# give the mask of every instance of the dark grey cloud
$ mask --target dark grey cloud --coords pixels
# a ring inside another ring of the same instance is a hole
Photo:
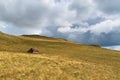
[[[90,25],[94,25],[101,22],[105,21],[105,18],[101,17],[95,17],[97,18],[92,18],[94,19],[90,18],[84,22],[90,23],[88,24]]]
[[[115,45],[120,45],[120,37],[119,39],[120,31],[120,18],[119,11],[120,13],[119,3],[120,1],[118,0],[103,0],[105,1],[99,0],[0,0],[0,30],[8,33],[15,34],[37,34],[54,37],[59,37],[64,38],[78,42],[88,44],[99,44],[104,46]]]
[[[120,0],[93,0],[97,3],[97,7],[104,12],[108,14],[119,14],[120,12],[120,3],[119,5],[120,1]]]

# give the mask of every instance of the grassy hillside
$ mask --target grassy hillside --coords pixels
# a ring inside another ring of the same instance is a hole
[[[120,80],[120,52],[116,51],[109,50],[100,48],[100,47],[93,46],[81,44],[79,44],[69,41],[62,39],[43,37],[45,36],[40,36],[34,35],[30,36],[26,35],[22,36],[13,36],[2,33],[0,33],[0,74],[0,80],[11,80],[11,79],[15,80],[19,79],[17,80]],[[32,54],[26,53],[29,48],[36,48],[40,50],[40,54]]]

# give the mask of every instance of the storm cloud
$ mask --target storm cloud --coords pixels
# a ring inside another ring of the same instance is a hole
[[[119,2],[120,4],[120,0],[102,0],[104,1],[98,0],[93,0],[96,1],[97,5],[98,8],[104,12],[108,14],[119,14],[120,13],[120,9],[119,6],[120,8]]]
[[[87,44],[99,44],[103,46],[105,46],[120,45],[120,36],[119,38],[120,32],[120,11],[119,0],[103,0],[105,1],[99,0],[0,0],[0,30],[7,33],[20,35],[21,34],[38,34],[53,37],[59,37],[63,38],[82,43]]]

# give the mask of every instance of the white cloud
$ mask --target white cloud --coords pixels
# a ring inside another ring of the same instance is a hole
[[[90,27],[92,29],[90,29],[92,33],[99,34],[104,33],[108,33],[112,31],[119,31],[120,27],[120,20],[119,19],[117,20],[106,20],[100,23],[94,25]]]
[[[8,33],[15,34],[34,34],[32,33],[55,37],[62,37],[67,39],[76,41],[82,43],[98,44],[105,45],[113,45],[120,44],[120,37],[119,39],[120,31],[120,16],[119,14],[120,10],[119,5],[119,1],[117,0],[110,0],[112,1],[104,0],[105,1],[99,0],[0,0],[0,30]]]
[[[116,45],[118,46],[107,46],[102,48],[104,48],[113,50],[117,50],[120,51],[120,45]]]

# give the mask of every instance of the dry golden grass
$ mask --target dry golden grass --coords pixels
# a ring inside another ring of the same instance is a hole
[[[93,46],[81,44],[78,44],[73,42],[67,41],[63,39],[58,39],[42,37],[37,37],[39,38],[32,36],[33,37],[13,36],[2,33],[0,33],[0,80],[120,80],[120,52],[118,51],[114,51],[100,48],[100,47]],[[27,51],[30,47],[39,49],[42,52],[39,54],[29,54],[25,52]]]
[[[60,56],[48,56],[45,54],[38,55],[38,54],[19,53],[8,52],[0,52],[0,80],[118,80],[120,79],[119,75],[116,75],[116,74],[112,68],[111,66],[98,64],[90,63],[84,61],[80,61],[70,60],[71,59],[64,58]]]

